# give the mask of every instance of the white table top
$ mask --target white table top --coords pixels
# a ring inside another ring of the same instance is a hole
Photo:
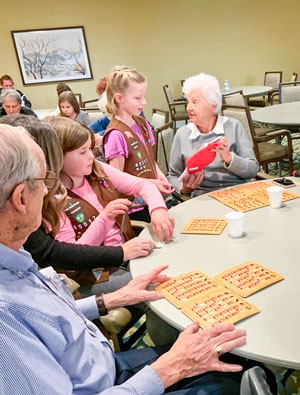
[[[253,121],[265,124],[271,124],[281,126],[300,126],[300,102],[293,102],[289,103],[286,103],[269,106],[258,109],[251,112],[252,119]]]
[[[299,306],[300,294],[300,259],[297,253],[300,239],[300,199],[288,201],[279,209],[273,209],[268,206],[245,213],[245,237],[237,239],[229,238],[227,226],[221,235],[196,235],[180,234],[181,230],[192,217],[199,216],[224,217],[225,213],[234,211],[207,195],[202,195],[172,208],[171,213],[176,223],[173,241],[165,244],[163,248],[154,250],[150,256],[131,260],[130,267],[133,278],[161,264],[170,264],[166,274],[172,277],[196,269],[200,270],[208,275],[213,276],[229,268],[249,260],[254,261],[283,275],[286,279],[261,290],[246,299],[260,309],[260,313],[238,322],[235,327],[247,329],[247,344],[235,350],[235,354],[272,364],[291,368],[300,369],[300,310]],[[182,330],[192,322],[178,309],[165,299],[149,302],[150,307],[161,317],[178,329]],[[149,237],[151,231],[147,228],[142,231],[141,237]],[[300,186],[287,189],[300,195]]]
[[[224,94],[232,93],[238,91],[242,90],[243,92],[244,97],[249,97],[262,96],[272,90],[272,87],[268,86],[255,86],[249,85],[251,86],[230,86],[229,90],[221,89],[221,93]]]

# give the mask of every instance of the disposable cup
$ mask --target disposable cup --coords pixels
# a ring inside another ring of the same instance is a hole
[[[269,198],[270,206],[275,209],[280,208],[281,206],[283,190],[283,188],[279,186],[272,186],[268,188],[267,189],[268,196]]]
[[[238,238],[243,236],[244,222],[244,213],[238,212],[230,212],[225,215],[225,217],[228,225],[229,231],[230,236],[233,238]]]

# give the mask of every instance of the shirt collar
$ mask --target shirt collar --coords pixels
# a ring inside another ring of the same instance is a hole
[[[212,133],[219,135],[224,135],[224,125],[226,121],[227,123],[228,118],[223,116],[218,115],[217,121],[214,128],[211,132],[210,132],[207,134]],[[189,138],[191,139],[195,139],[202,134],[194,123],[188,123],[187,126],[191,131]]]
[[[13,272],[23,273],[30,270],[37,270],[38,268],[37,264],[33,260],[31,255],[29,252],[25,251],[23,247],[18,251],[13,250],[6,246],[0,243],[0,266],[9,270]]]

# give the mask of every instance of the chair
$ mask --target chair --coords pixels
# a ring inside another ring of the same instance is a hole
[[[167,175],[169,168],[170,153],[175,133],[173,126],[173,122],[171,121],[153,130],[154,137],[156,142],[154,155],[159,168],[166,175]]]
[[[272,395],[270,388],[266,380],[266,375],[263,369],[258,366],[253,367],[247,370],[243,373],[241,382],[240,391],[240,395]]]
[[[121,307],[110,310],[108,314],[93,321],[96,325],[108,339],[112,340],[115,352],[125,351],[129,350],[134,343],[141,337],[146,330],[146,322],[141,323],[135,331],[127,337],[126,341],[124,341],[123,337],[141,318],[145,314],[142,310],[134,306],[130,306],[129,308]],[[75,299],[80,299],[83,297],[78,290],[80,286],[76,281],[70,278],[64,273],[60,273],[59,276],[73,295]],[[143,221],[131,221],[139,224],[140,225]]]
[[[277,104],[279,103],[279,90],[278,92],[273,92],[271,95],[270,105]],[[296,82],[298,77],[298,73],[293,72],[293,73],[289,82]],[[293,85],[295,85],[294,83]]]
[[[222,94],[222,103],[225,104],[232,105],[236,105],[245,106],[246,104],[245,98],[244,98],[242,89],[238,91],[232,92],[224,94]]]
[[[160,127],[169,122],[169,111],[153,108],[152,111],[152,115],[151,124],[154,129],[160,128]]]
[[[269,86],[273,88],[272,89],[268,94],[267,99],[266,96],[261,97],[249,98],[248,101],[249,106],[262,107],[266,106],[266,105],[270,104],[271,100],[271,97],[273,93],[278,92],[278,87],[280,82],[281,84],[282,80],[282,71],[273,71],[269,72],[265,72],[264,83],[265,86]]]
[[[280,130],[271,132],[265,135],[257,135],[253,124],[249,108],[246,106],[223,105],[222,109],[224,115],[230,117],[238,119],[242,124],[246,133],[248,134],[250,141],[252,141],[254,151],[259,165],[263,167],[265,173],[268,173],[268,164],[270,163],[284,161],[282,160],[287,159],[289,164],[289,171],[292,175],[293,167],[293,159],[292,154],[293,152],[291,134],[288,130]],[[287,139],[287,146],[286,146],[269,141],[276,139],[283,139],[285,136]],[[279,165],[279,175],[282,173]]]
[[[285,83],[280,83],[279,86],[279,103],[286,103],[300,101],[300,81],[295,81],[291,82]]]
[[[163,86],[164,93],[166,98],[170,113],[171,119],[173,122],[173,129],[176,130],[176,122],[184,120],[187,124],[188,118],[189,120],[188,114],[185,108],[186,104],[186,100],[174,100],[173,97],[172,93],[170,89],[167,84]]]
[[[233,92],[225,94],[222,95],[222,100],[223,104],[232,105],[243,106],[247,106],[247,101],[243,95],[243,91],[241,90],[239,91]],[[258,123],[253,127],[255,127],[255,131],[256,135],[260,136],[265,135],[269,133],[274,131],[275,130],[271,128],[267,128],[261,127]]]

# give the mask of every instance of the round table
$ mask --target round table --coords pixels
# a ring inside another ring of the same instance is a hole
[[[235,354],[272,364],[291,368],[300,369],[300,309],[298,305],[300,298],[300,262],[297,251],[300,240],[300,199],[295,199],[287,202],[279,209],[273,209],[269,206],[251,211],[245,213],[245,237],[235,239],[229,238],[227,226],[220,235],[203,235],[183,234],[179,233],[192,217],[222,217],[232,210],[206,194],[187,201],[171,209],[171,213],[175,220],[174,240],[167,243],[160,249],[155,249],[149,256],[132,260],[130,264],[131,273],[133,277],[146,272],[162,264],[168,264],[167,274],[172,277],[197,269],[211,277],[229,268],[250,260],[258,263],[284,276],[284,280],[267,287],[248,297],[247,300],[259,308],[261,312],[237,323],[235,327],[247,329],[247,344],[235,350]],[[178,309],[165,299],[152,302],[148,305],[163,319],[181,331],[192,322]],[[150,226],[141,233],[141,237],[151,237],[152,232]],[[300,195],[300,185],[287,190]]]
[[[300,126],[300,102],[292,102],[290,103],[286,103],[269,106],[258,109],[251,112],[252,120],[264,124],[269,124],[281,126]]]
[[[251,86],[234,86],[229,88],[229,90],[221,89],[222,96],[224,94],[228,94],[236,92],[242,90],[243,92],[244,97],[249,97],[262,96],[264,95],[273,89],[272,87],[263,85],[261,86],[255,86],[249,85]]]

